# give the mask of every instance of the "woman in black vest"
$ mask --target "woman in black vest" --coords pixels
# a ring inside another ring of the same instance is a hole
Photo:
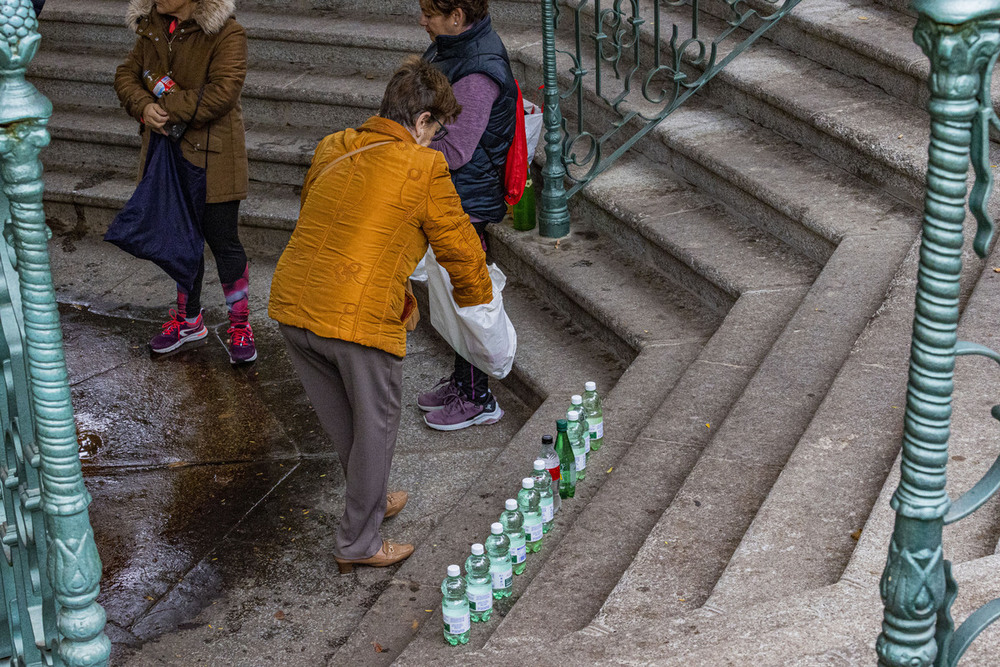
[[[444,73],[452,84],[455,96],[464,109],[454,123],[444,128],[430,146],[444,153],[464,209],[485,244],[485,229],[487,224],[501,221],[506,213],[504,178],[506,156],[514,137],[517,108],[517,90],[505,47],[491,25],[487,0],[420,0],[422,26],[434,42],[423,56]],[[427,413],[424,418],[429,427],[439,430],[456,430],[477,424],[492,424],[504,415],[489,389],[487,375],[456,354],[455,369],[451,377],[443,379],[436,388],[418,396],[418,406]]]

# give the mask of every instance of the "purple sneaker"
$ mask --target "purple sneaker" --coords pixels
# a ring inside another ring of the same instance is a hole
[[[189,323],[172,308],[169,312],[171,319],[162,326],[162,332],[153,338],[150,342],[150,347],[154,353],[163,354],[173,351],[186,344],[207,338],[208,332],[202,321],[202,316],[200,311],[195,323]]]
[[[458,430],[477,424],[491,424],[500,420],[504,413],[491,394],[486,404],[478,404],[466,398],[458,391],[441,409],[428,412],[424,417],[425,422],[431,429],[446,431]]]
[[[417,400],[417,404],[420,409],[427,412],[443,409],[452,397],[459,395],[459,388],[452,375],[443,379],[431,390],[420,395]]]
[[[257,358],[257,354],[252,330],[249,324],[232,324],[227,332],[229,336],[229,353],[232,365],[254,362]]]

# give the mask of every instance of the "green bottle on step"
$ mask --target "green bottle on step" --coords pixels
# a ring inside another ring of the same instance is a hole
[[[521,198],[513,207],[513,229],[520,231],[527,231],[535,228],[536,224],[536,213],[535,194],[529,168],[525,189]]]
[[[443,596],[442,608],[444,627],[444,639],[451,645],[468,644],[471,624],[470,610],[466,595],[466,583],[462,577],[458,564],[447,566],[447,577],[443,582],[441,588]]]
[[[518,508],[518,501],[512,498],[506,500],[505,510],[500,517],[500,522],[510,541],[510,552],[514,575],[519,575],[524,572],[526,565],[526,542],[524,528],[524,518]]]
[[[568,425],[566,420],[561,419],[557,421],[557,434],[555,448],[560,464],[559,494],[562,499],[574,497],[577,477],[575,458],[567,432]]]
[[[477,543],[471,546],[471,554],[467,559],[465,564],[466,574],[466,593],[472,622],[483,622],[488,621],[492,613],[493,604],[492,585],[489,560],[485,553],[483,544]]]
[[[603,419],[603,412],[601,399],[597,392],[595,382],[590,381],[585,383],[585,392],[583,396],[583,405],[590,432],[591,448],[594,451],[599,450],[603,443],[604,432]]]
[[[526,538],[526,551],[532,554],[541,550],[544,531],[542,517],[540,509],[540,494],[534,487],[534,480],[530,477],[522,479],[522,488],[519,492],[517,499],[520,511],[524,517],[524,530]]]

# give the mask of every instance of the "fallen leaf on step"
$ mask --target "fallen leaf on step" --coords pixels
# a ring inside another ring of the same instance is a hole
[[[705,424],[706,428],[710,428],[710,423],[707,423]]]
[[[862,529],[858,529],[851,533],[851,536],[853,540],[857,541],[859,540],[862,533]]]
[[[1000,267],[994,267],[993,271],[996,273],[1000,273]]]
[[[613,467],[611,467],[607,470],[607,474],[608,472],[609,474],[613,471]]]
[[[957,462],[961,462],[966,460],[966,457],[960,455],[956,455],[951,457],[951,460]]]
[[[415,619],[412,622],[411,626],[412,630],[416,631],[419,627],[419,621]]]
[[[375,652],[377,653],[381,653],[385,651],[385,649],[378,643],[373,641],[372,644]]]
[[[275,620],[284,620],[285,618],[285,614],[282,610],[278,610],[274,615]]]
[[[869,20],[869,17],[865,16],[858,16],[858,20],[865,21]]]

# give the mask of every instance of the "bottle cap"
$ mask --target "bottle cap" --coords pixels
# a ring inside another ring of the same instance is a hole
[[[450,577],[458,577],[461,571],[459,565],[454,564],[448,566],[447,571],[447,575]]]
[[[517,500],[513,499],[508,499],[505,504],[505,508],[509,511],[518,510],[518,505]]]
[[[491,534],[498,535],[503,534],[503,525],[499,522],[495,522],[491,524]]]
[[[478,556],[483,555],[484,551],[484,547],[481,543],[476,543],[471,546],[471,553]]]
[[[559,419],[556,423],[557,425],[557,431],[566,431],[567,429],[567,421],[563,419]]]
[[[575,422],[579,420],[579,412],[575,410],[571,410],[567,412],[567,420]]]
[[[522,478],[522,489],[534,489],[534,479],[530,478]]]
[[[582,396],[578,395],[573,395],[571,398],[571,404],[576,405],[582,405]]]
[[[552,444],[553,442],[553,437],[550,435],[543,435],[541,440],[542,444]]]
[[[533,463],[533,469],[536,471],[540,471],[545,470],[545,461],[542,459],[536,459]]]
[[[589,392],[596,391],[596,382],[590,381],[589,381],[585,383],[585,390]]]

